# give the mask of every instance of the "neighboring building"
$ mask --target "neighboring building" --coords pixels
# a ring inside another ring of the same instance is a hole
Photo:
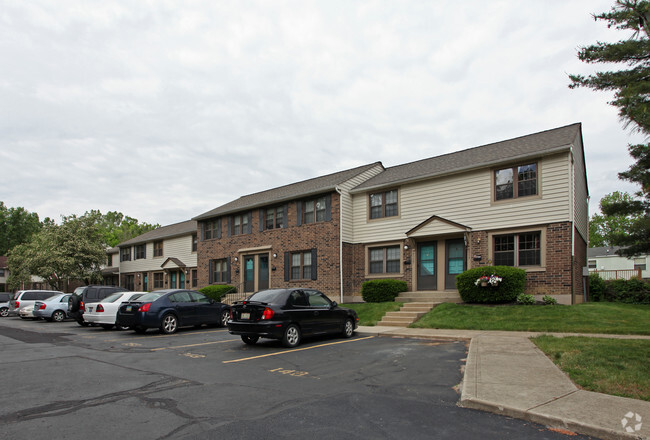
[[[7,279],[9,275],[8,266],[8,257],[4,256],[0,256],[0,292],[8,292],[7,283]]]
[[[528,272],[526,292],[537,295],[554,294],[561,303],[581,302],[584,295],[582,269],[587,265],[588,192],[580,123],[389,168],[379,162],[242,197],[194,218],[198,223],[198,286],[223,283],[234,284],[240,291],[251,292],[264,288],[300,285],[319,289],[335,299],[352,297],[359,294],[363,282],[370,279],[391,278],[405,280],[412,291],[455,291],[455,276],[467,268],[496,264],[522,267]]]
[[[588,265],[590,273],[598,273],[602,279],[629,279],[635,277],[643,278],[647,279],[650,278],[650,257],[647,255],[641,255],[634,257],[627,257],[618,255],[617,252],[621,247],[616,246],[612,247],[600,247],[588,249]]]
[[[173,288],[192,288],[197,287],[197,241],[196,237],[197,225],[195,221],[189,220],[184,222],[158,228],[126,241],[118,245],[119,251],[119,285],[133,291],[149,291]]]

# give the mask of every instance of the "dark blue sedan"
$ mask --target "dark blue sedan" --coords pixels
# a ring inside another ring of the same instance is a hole
[[[199,292],[188,290],[175,290],[162,290],[146,294],[140,297],[136,301],[124,302],[119,308],[116,319],[116,325],[127,327],[139,333],[144,333],[149,328],[158,328],[161,333],[168,334],[175,333],[179,327],[191,326],[214,325],[225,326],[230,316],[230,306],[213,300]]]

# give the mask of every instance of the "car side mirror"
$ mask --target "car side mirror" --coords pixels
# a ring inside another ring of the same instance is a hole
[[[331,307],[334,308],[338,306],[337,302],[335,301],[333,301]]]

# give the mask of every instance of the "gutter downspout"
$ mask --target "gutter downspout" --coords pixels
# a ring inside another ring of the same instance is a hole
[[[343,303],[343,269],[342,265],[343,261],[343,251],[342,247],[343,243],[343,236],[342,238],[343,230],[343,196],[341,191],[338,186],[335,186],[335,190],[339,195],[339,268],[340,290],[340,303]]]

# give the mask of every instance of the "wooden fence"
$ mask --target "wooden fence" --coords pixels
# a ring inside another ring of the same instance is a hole
[[[627,269],[625,270],[598,270],[590,271],[590,273],[596,273],[604,280],[608,280],[623,279],[628,280],[632,278],[636,278],[641,279],[641,269]]]

